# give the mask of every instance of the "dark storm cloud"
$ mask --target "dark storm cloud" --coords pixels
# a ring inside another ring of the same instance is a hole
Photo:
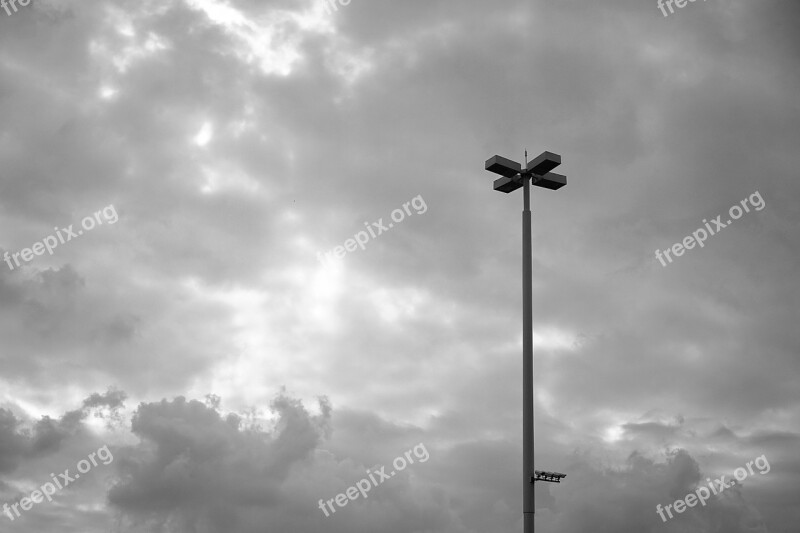
[[[31,491],[50,481],[56,472],[61,473],[68,470],[76,474],[76,463],[101,447],[108,446],[89,426],[87,419],[93,412],[96,416],[107,417],[123,407],[124,393],[114,390],[103,393],[95,393],[85,399],[81,408],[67,412],[57,418],[44,416],[37,420],[15,415],[11,411],[21,411],[17,405],[10,409],[0,408],[0,504],[14,504],[31,495]],[[25,533],[46,530],[58,523],[84,530],[92,530],[101,526],[104,517],[96,511],[103,506],[110,481],[107,459],[113,461],[113,453],[110,448],[98,464],[64,490],[56,492],[52,502],[44,502],[2,527]],[[4,523],[10,519],[4,513],[0,517]]]
[[[274,433],[240,429],[241,419],[235,415],[222,416],[215,410],[197,401],[187,401],[183,398],[140,406],[132,419],[132,432],[142,439],[142,444],[127,451],[119,463],[123,482],[110,490],[109,497],[113,505],[134,516],[153,517],[158,521],[165,521],[172,515],[191,523],[214,523],[217,515],[233,518],[241,508],[260,507],[268,509],[286,501],[280,489],[293,465],[309,459],[330,419],[329,407],[322,401],[323,415],[311,418],[299,402],[279,396],[271,407],[279,416],[279,424]]]
[[[395,531],[404,520],[396,512],[412,512],[425,527],[446,527],[447,521],[440,494],[435,502],[416,501],[408,478],[399,478],[379,488],[361,505],[326,520],[317,507],[318,498],[333,496],[362,477],[365,468],[375,459],[385,463],[405,448],[397,446],[390,456],[364,450],[340,450],[346,455],[336,456],[326,450],[331,427],[333,411],[326,399],[319,400],[319,415],[310,415],[300,401],[281,393],[270,406],[277,418],[272,429],[244,425],[241,417],[233,414],[223,415],[215,409],[200,402],[183,398],[140,405],[133,418],[132,431],[142,440],[139,445],[119,450],[117,464],[121,481],[108,493],[111,504],[123,514],[125,522],[133,528],[160,528],[171,523],[182,532],[200,528],[214,532],[263,530],[263,523],[280,524],[292,531],[309,532],[324,529],[338,532],[365,527],[379,518],[393,526],[385,531]],[[374,431],[398,434],[402,432],[368,416],[357,428],[345,421],[341,429],[361,438]],[[368,459],[365,463],[351,457],[349,453]],[[382,442],[383,451],[392,447]]]
[[[12,472],[17,466],[19,461],[25,454],[28,447],[28,439],[18,433],[20,421],[16,419],[13,413],[5,409],[0,409],[0,451],[0,472],[5,473]]]
[[[282,393],[270,406],[277,418],[269,429],[243,423],[241,416],[221,413],[211,405],[183,398],[141,405],[134,416],[132,428],[142,443],[115,451],[120,482],[109,492],[110,502],[123,516],[123,523],[132,531],[146,531],[169,526],[183,532],[198,528],[213,532],[263,530],[263,524],[276,524],[296,532],[330,531],[341,532],[366,530],[392,532],[408,531],[408,527],[431,531],[462,532],[474,530],[463,525],[463,521],[489,526],[494,520],[505,525],[502,531],[513,531],[516,515],[499,497],[485,502],[486,489],[514,493],[506,478],[514,475],[514,451],[503,441],[480,441],[452,446],[428,443],[429,461],[413,465],[404,473],[371,490],[369,496],[326,518],[316,506],[319,499],[333,497],[365,476],[366,469],[375,465],[391,465],[394,458],[429,435],[419,427],[395,425],[366,411],[334,410],[324,399],[318,404],[319,415],[311,415],[298,400]],[[449,478],[449,489],[441,482]]]
[[[550,531],[576,533],[598,527],[623,533],[661,530],[671,532],[695,532],[721,530],[739,533],[750,532],[766,532],[762,517],[747,501],[738,487],[734,486],[709,499],[705,506],[686,508],[683,514],[674,513],[674,518],[665,524],[657,515],[656,504],[665,505],[684,498],[698,487],[707,484],[707,476],[701,471],[697,462],[684,450],[676,450],[666,455],[666,461],[656,463],[638,454],[632,454],[620,468],[599,469],[590,462],[581,457],[569,466],[573,477],[569,484],[553,485],[554,503],[537,512],[540,517],[539,525]]]
[[[45,415],[33,423],[19,418],[10,409],[0,408],[0,472],[12,473],[22,460],[31,460],[55,454],[61,450],[66,441],[85,431],[83,421],[92,414],[103,419],[105,409],[113,417],[119,418],[119,410],[124,407],[125,393],[112,389],[103,394],[95,393],[85,399],[82,408],[66,412],[58,420]]]

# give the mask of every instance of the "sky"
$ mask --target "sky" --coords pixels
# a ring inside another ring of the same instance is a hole
[[[546,150],[559,154],[569,184],[557,191],[532,186],[535,468],[568,474],[561,483],[535,483],[537,531],[557,533],[796,533],[800,515],[800,335],[798,328],[800,237],[800,151],[800,4],[795,0],[704,0],[659,8],[657,0],[409,0],[92,0],[19,0],[0,9],[0,501],[0,532],[309,533],[508,533],[522,531],[521,191],[498,195],[483,164],[495,153],[522,163]],[[699,504],[686,497],[717,481],[726,488]]]

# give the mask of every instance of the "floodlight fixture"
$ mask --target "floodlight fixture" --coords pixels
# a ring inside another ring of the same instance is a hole
[[[547,151],[545,151],[527,164],[527,171],[536,175],[542,176],[557,167],[561,164],[561,156],[557,154]]]
[[[509,178],[521,173],[523,169],[520,163],[511,160],[501,156],[496,155],[485,162],[485,169],[489,171],[503,176]]]
[[[510,193],[519,188],[522,187],[522,179],[519,175],[515,178],[503,177],[499,178],[494,181],[494,190],[506,193]]]
[[[566,185],[567,181],[565,176],[552,172],[548,172],[541,176],[534,175],[532,179],[532,184],[536,186],[552,190],[556,190]]]
[[[531,483],[534,483],[536,481],[544,481],[549,482],[560,483],[560,480],[566,477],[566,474],[556,472],[552,472],[535,470],[534,472],[534,476],[531,477]]]
[[[520,163],[498,155],[489,158],[485,163],[485,169],[502,176],[494,181],[493,186],[494,190],[505,193],[509,193],[521,188],[526,180],[530,179],[530,184],[555,191],[567,184],[566,176],[550,172],[561,164],[561,155],[546,151],[528,163],[524,169]]]

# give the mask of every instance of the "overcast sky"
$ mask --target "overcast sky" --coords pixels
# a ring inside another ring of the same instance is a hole
[[[521,192],[497,194],[483,162],[496,153],[520,161],[546,150],[561,154],[569,184],[559,191],[532,188],[536,433],[536,468],[567,473],[562,484],[536,483],[537,530],[555,533],[796,532],[800,516],[800,335],[799,324],[800,4],[795,0],[707,0],[660,10],[656,0],[356,0],[326,8],[321,0],[35,0],[26,5],[0,10],[0,445],[0,504],[12,505],[91,455],[97,464],[47,500],[0,515],[2,532],[312,533],[516,533],[522,531]],[[762,456],[770,466],[664,523],[656,510]],[[405,453],[418,460],[345,506],[318,507]]]

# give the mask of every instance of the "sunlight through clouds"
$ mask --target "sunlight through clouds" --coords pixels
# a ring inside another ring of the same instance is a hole
[[[369,294],[369,298],[382,320],[391,324],[396,323],[404,319],[414,319],[417,315],[417,309],[428,301],[428,297],[426,293],[416,288],[392,289],[384,288],[379,288],[372,290]]]
[[[604,433],[603,440],[608,443],[613,443],[619,441],[622,437],[624,430],[619,426],[611,426],[606,429]]]
[[[576,346],[576,334],[553,326],[534,326],[534,349],[570,351],[574,350]]]
[[[200,192],[205,195],[209,195],[222,192],[230,192],[245,195],[263,194],[265,190],[261,183],[249,175],[236,164],[223,162],[217,162],[216,164],[200,165],[199,170],[203,177],[202,185],[200,185]]]
[[[99,96],[105,100],[109,100],[113,98],[119,91],[116,89],[109,86],[103,86],[99,91]]]
[[[90,51],[93,55],[106,58],[115,68],[119,74],[125,74],[132,65],[136,62],[157,55],[158,53],[171,48],[168,40],[152,32],[149,32],[146,39],[143,43],[135,44],[130,44],[120,49],[113,43],[99,39],[90,41],[89,46]],[[135,38],[135,34],[128,35],[125,32],[124,36],[131,41]]]
[[[274,74],[285,76],[291,75],[293,65],[301,56],[299,52],[301,41],[301,33],[292,27],[297,25],[298,15],[293,12],[272,9],[267,11],[262,20],[253,20],[248,18],[240,11],[218,0],[186,0],[189,6],[205,13],[210,20],[223,28],[239,42],[233,53],[247,64],[256,63],[265,74]]]
[[[213,136],[213,128],[210,122],[205,122],[201,128],[195,136],[193,140],[196,145],[201,147],[206,146]]]

